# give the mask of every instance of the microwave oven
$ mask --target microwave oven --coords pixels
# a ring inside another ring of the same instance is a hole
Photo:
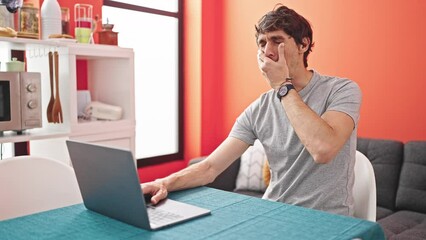
[[[0,135],[5,131],[15,131],[19,134],[22,134],[22,131],[28,129],[42,127],[41,100],[41,77],[40,73],[32,72],[0,72]]]

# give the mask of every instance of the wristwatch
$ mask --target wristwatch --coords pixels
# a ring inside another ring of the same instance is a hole
[[[285,84],[281,86],[277,92],[277,96],[280,101],[282,97],[286,96],[291,89],[295,89],[293,85],[293,84],[289,83],[291,84]]]

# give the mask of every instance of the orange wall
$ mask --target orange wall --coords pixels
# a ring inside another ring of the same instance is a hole
[[[358,133],[362,137],[393,139],[402,141],[415,140],[426,140],[426,93],[425,62],[426,49],[424,45],[426,34],[426,19],[424,12],[426,1],[412,0],[407,1],[399,0],[390,1],[384,0],[369,1],[365,0],[350,0],[346,1],[332,0],[317,1],[305,0],[289,0],[284,3],[309,19],[313,26],[315,47],[309,58],[309,66],[323,74],[347,77],[358,83],[362,89],[363,97]],[[197,5],[202,17],[185,19],[185,65],[185,119],[186,123],[185,136],[185,160],[151,167],[154,171],[150,178],[140,179],[145,181],[164,176],[185,166],[188,159],[200,155],[206,155],[215,149],[228,134],[237,116],[255,99],[270,88],[259,72],[256,60],[256,47],[254,35],[254,25],[262,15],[275,7],[276,1],[269,0],[203,0],[200,7],[197,0],[186,0],[185,15],[196,14],[190,6]],[[201,29],[197,26],[201,20]],[[187,74],[192,71],[198,74]]]
[[[426,17],[424,13],[426,1],[406,0],[378,0],[374,1],[360,0],[341,1],[335,0],[316,1],[304,0],[289,0],[284,3],[306,17],[313,25],[315,46],[309,60],[309,66],[324,74],[349,77],[359,84],[363,93],[363,101],[359,126],[359,136],[377,138],[394,139],[404,141],[420,139],[426,141],[426,79],[425,75],[426,63],[424,59],[426,52]],[[254,25],[263,14],[273,8],[277,1],[234,0],[224,2],[224,36],[223,62],[224,74],[223,79],[224,105],[224,128],[218,133],[224,138],[238,115],[250,102],[269,87],[259,73],[256,61],[256,47],[254,37]]]

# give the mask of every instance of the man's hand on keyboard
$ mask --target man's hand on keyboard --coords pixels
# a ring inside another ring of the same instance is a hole
[[[152,181],[154,182],[149,182],[141,184],[143,194],[147,194],[152,196],[151,199],[151,203],[155,205],[156,204],[167,197],[168,193],[167,189],[161,181]]]

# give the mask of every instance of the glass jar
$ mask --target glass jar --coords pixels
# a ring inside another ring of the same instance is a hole
[[[61,14],[62,30],[62,34],[70,34],[70,22],[69,24],[70,17],[69,8],[61,7]]]
[[[38,35],[39,33],[39,9],[32,6],[32,4],[26,4],[20,9],[19,22],[19,32],[24,33],[34,34]]]
[[[74,7],[74,12],[75,30],[74,28],[75,33],[75,37],[79,43],[89,43],[92,35],[93,27],[93,6],[89,4],[75,4]]]

